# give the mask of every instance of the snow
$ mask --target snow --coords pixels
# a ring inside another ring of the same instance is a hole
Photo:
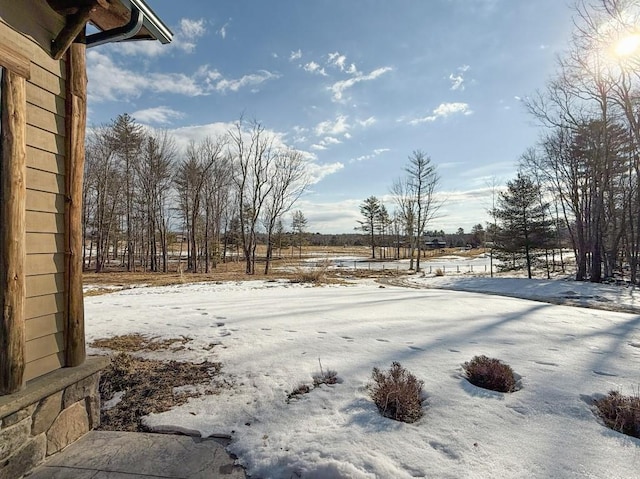
[[[255,478],[637,478],[640,465],[640,441],[609,430],[594,415],[589,401],[614,389],[630,395],[637,390],[640,361],[640,315],[595,309],[599,305],[637,308],[637,290],[561,281],[492,278],[450,277],[427,278],[415,275],[406,280],[421,289],[377,284],[367,279],[347,286],[334,285],[319,287],[265,281],[211,283],[130,289],[85,299],[88,340],[135,332],[169,338],[185,335],[193,339],[181,351],[153,352],[168,359],[222,362],[224,371],[236,385],[218,395],[195,398],[171,411],[146,417],[145,423],[156,430],[231,436],[230,450]],[[399,423],[380,416],[366,391],[373,366],[387,369],[396,360],[425,382],[424,417],[414,424]],[[463,379],[461,365],[479,353],[504,360],[521,376],[522,389],[512,394],[495,393],[475,387]],[[287,404],[287,394],[320,372],[319,359],[324,370],[337,370],[339,384],[323,385]],[[519,299],[501,294],[577,302],[592,309]]]

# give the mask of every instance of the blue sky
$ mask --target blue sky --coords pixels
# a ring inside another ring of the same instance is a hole
[[[164,46],[157,42],[138,42],[100,46],[88,50],[89,124],[106,123],[125,111],[143,124],[172,131],[179,145],[211,135],[221,134],[241,115],[259,121],[284,143],[307,153],[315,181],[296,206],[307,216],[310,230],[328,233],[351,232],[360,218],[359,205],[370,195],[378,196],[393,210],[389,189],[394,179],[401,176],[412,150],[423,149],[437,166],[441,177],[439,194],[444,203],[439,216],[427,228],[452,232],[488,221],[491,178],[504,182],[514,177],[518,157],[536,141],[540,131],[519,100],[542,87],[555,70],[556,58],[565,48],[572,29],[572,11],[564,0],[280,0],[273,2],[230,0],[173,2],[148,0],[148,4],[174,32],[174,42]]]

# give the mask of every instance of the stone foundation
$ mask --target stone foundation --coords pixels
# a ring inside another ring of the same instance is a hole
[[[14,394],[0,397],[0,479],[17,479],[28,473],[47,457],[61,450],[78,439],[100,423],[100,400],[98,388],[100,372],[108,363],[108,359],[103,357],[88,358],[83,365],[73,368],[63,368],[29,382],[23,390]]]

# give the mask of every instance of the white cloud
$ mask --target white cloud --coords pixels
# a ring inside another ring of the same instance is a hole
[[[325,150],[330,146],[342,143],[339,139],[329,136],[327,136],[315,144],[311,145],[311,148],[315,150],[321,150],[319,151]]]
[[[170,124],[173,119],[179,119],[185,117],[184,113],[170,108],[166,106],[159,106],[151,108],[136,111],[132,113],[132,117],[140,122],[150,124]]]
[[[327,76],[327,74],[324,68],[322,67],[317,63],[313,61],[310,62],[304,65],[303,69],[308,72],[310,73],[314,73],[319,74],[323,76]]]
[[[334,136],[346,133],[350,128],[350,126],[347,122],[348,117],[343,115],[339,115],[335,121],[329,120],[323,121],[316,125],[314,131],[317,136],[325,136],[330,135]]]
[[[449,80],[452,82],[450,90],[458,90],[463,91],[465,88],[465,84],[464,73],[469,70],[470,66],[468,65],[463,65],[457,68],[457,73],[451,73],[449,76]]]
[[[87,54],[87,71],[90,79],[88,88],[91,100],[97,102],[108,100],[120,100],[139,97],[144,92],[169,93],[190,96],[208,95],[215,91],[223,93],[227,91],[237,91],[244,87],[258,85],[268,80],[279,78],[278,74],[263,70],[253,74],[249,74],[237,79],[224,79],[219,71],[210,69],[207,65],[202,66],[192,75],[180,73],[136,72],[125,68],[116,62],[109,56],[97,50],[90,50]]]
[[[184,53],[192,53],[196,47],[196,40],[204,36],[207,31],[205,19],[194,19],[182,18],[176,30],[172,42],[167,45],[163,45],[159,42],[155,41],[144,41],[122,42],[111,44],[109,48],[122,54],[129,55],[142,55],[152,57],[163,55],[178,50]]]
[[[467,103],[454,102],[452,103],[443,103],[433,110],[431,115],[424,117],[413,119],[409,121],[409,124],[414,125],[429,122],[433,122],[440,118],[446,118],[454,114],[471,115],[473,112]]]
[[[187,38],[196,38],[200,37],[204,35],[206,31],[205,24],[205,20],[201,18],[202,19],[195,20],[184,18],[180,20],[180,28],[179,33],[180,33]]]
[[[116,100],[139,97],[143,91],[180,94],[188,96],[195,96],[207,94],[207,87],[196,76],[192,77],[182,73],[162,73],[136,72],[128,70],[115,63],[109,56],[96,50],[89,50],[87,54],[87,70],[90,79],[88,89],[92,101]]]
[[[357,122],[360,126],[364,128],[369,128],[367,127],[371,126],[377,122],[375,121],[377,121],[375,117],[372,116],[364,120],[358,120]]]
[[[313,162],[315,163],[309,163],[308,168],[308,172],[310,179],[310,184],[315,184],[319,182],[328,176],[336,173],[344,168],[344,164],[340,162],[336,162],[327,164],[320,164]]]
[[[329,88],[332,92],[334,101],[341,101],[343,98],[344,92],[360,82],[373,80],[392,70],[392,67],[383,67],[376,69],[366,75],[359,73],[352,77],[345,80],[342,80],[335,83]]]
[[[372,153],[353,158],[349,162],[352,163],[360,162],[372,159],[386,152],[391,151],[389,148],[381,148],[377,149],[373,149]]]
[[[222,39],[226,39],[227,34],[227,30],[229,26],[230,22],[228,22],[224,24],[217,32],[221,37]]]
[[[450,90],[463,90],[465,89],[464,84],[464,78],[460,75],[454,75],[453,73],[449,75],[449,79],[452,83]]]
[[[328,63],[338,68],[343,72],[345,68],[346,56],[341,54],[337,52],[332,53],[328,54]]]
[[[289,58],[289,61],[294,61],[299,59],[302,57],[302,53],[300,49],[296,50],[298,51],[292,51]]]
[[[220,92],[225,92],[228,90],[235,92],[246,86],[253,86],[258,85],[266,81],[279,78],[279,74],[274,73],[264,70],[262,70],[257,73],[245,75],[237,79],[223,79],[217,82],[215,86],[215,89]]]

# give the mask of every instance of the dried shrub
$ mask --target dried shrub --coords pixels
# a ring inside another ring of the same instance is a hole
[[[312,266],[298,265],[293,268],[293,275],[290,282],[295,283],[302,283],[321,284],[327,282],[327,275],[329,268],[332,264],[331,261],[325,260]]]
[[[445,275],[444,270],[440,268],[437,268],[435,271],[435,276],[437,276],[441,277]]]
[[[300,385],[290,393],[287,396],[286,402],[290,403],[292,399],[298,399],[298,397],[311,392],[311,390],[321,386],[322,384],[331,385],[338,383],[339,379],[336,371],[332,370],[323,370],[321,362],[319,358],[320,373],[313,376],[313,382],[312,386],[305,384]]]
[[[630,396],[624,396],[616,391],[610,391],[606,397],[594,401],[598,414],[603,420],[606,426],[614,430],[633,437],[640,438],[640,393]]]
[[[305,384],[301,384],[295,389],[290,393],[287,396],[287,400],[285,401],[289,404],[292,399],[298,399],[298,397],[308,393],[311,391],[311,387]]]
[[[471,361],[464,363],[463,367],[467,379],[473,384],[479,387],[495,391],[507,393],[517,391],[517,383],[512,368],[508,365],[495,358],[489,358],[486,356],[482,355],[473,357]]]
[[[337,372],[333,370],[329,370],[325,371],[321,371],[321,373],[317,375],[313,376],[313,383],[314,387],[318,387],[322,384],[330,385],[337,384],[338,380]]]
[[[332,385],[337,383],[338,381],[337,371],[333,370],[324,370],[321,363],[321,359],[318,358],[320,373],[313,376],[313,383],[314,387],[318,387],[323,384]]]
[[[373,368],[372,377],[373,381],[369,386],[371,396],[379,411],[383,416],[391,419],[408,423],[413,423],[422,417],[422,389],[424,382],[418,379],[401,366],[400,362],[393,362],[388,372],[381,371],[377,368]]]
[[[199,364],[171,361],[148,360],[137,358],[125,353],[120,353],[112,358],[110,365],[102,372],[99,388],[102,403],[112,399],[115,393],[125,392],[120,401],[112,408],[101,411],[101,424],[99,429],[106,430],[135,431],[146,431],[141,421],[143,416],[153,413],[163,412],[186,402],[188,398],[198,395],[197,393],[176,393],[173,388],[191,385],[206,385],[205,393],[215,393],[216,389],[229,385],[215,379],[220,370],[220,363],[204,362]]]

